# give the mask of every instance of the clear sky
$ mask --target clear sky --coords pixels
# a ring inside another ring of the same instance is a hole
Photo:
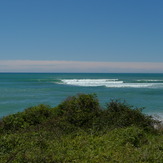
[[[29,62],[29,63],[24,71],[62,71],[51,67],[47,70],[42,68],[39,69],[31,68],[30,64],[35,62],[44,64],[41,62],[46,60],[46,64],[53,64],[61,62],[64,67],[63,61],[67,61],[69,63],[76,63],[81,62],[83,67],[87,63],[91,62],[100,63],[106,62],[111,63],[115,63],[115,68],[118,67],[118,63],[130,63],[134,62],[135,66],[138,63],[146,63],[163,64],[163,0],[0,0],[0,72],[5,71],[21,71],[20,67],[13,69],[12,64],[14,65],[20,61]],[[163,67],[160,67],[154,70],[148,68],[148,72],[163,72]],[[106,72],[107,72],[108,66],[100,70]],[[118,69],[113,69],[112,72],[118,72]],[[66,72],[67,68],[66,67],[61,70]],[[137,70],[133,68],[133,72],[137,72]],[[10,66],[6,64],[10,62]],[[88,72],[85,68],[84,72]],[[128,72],[125,68],[124,72]],[[143,72],[142,68],[139,72]],[[74,69],[73,68],[68,70],[70,71]],[[83,71],[82,69],[77,71]]]

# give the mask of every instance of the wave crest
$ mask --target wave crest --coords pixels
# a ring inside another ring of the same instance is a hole
[[[125,83],[125,82],[118,79],[63,79],[61,80],[62,84],[78,86],[92,87],[103,86],[110,88],[163,88],[163,83]]]

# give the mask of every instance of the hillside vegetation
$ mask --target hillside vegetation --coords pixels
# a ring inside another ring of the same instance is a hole
[[[134,108],[123,102],[114,100],[107,104],[105,108],[101,108],[95,94],[81,94],[68,98],[56,107],[53,108],[42,104],[40,105],[25,109],[23,112],[19,112],[2,118],[0,122],[0,163],[66,163],[71,162],[82,163],[103,163],[107,162],[128,163],[138,162],[149,163],[163,163],[163,131],[160,122],[147,115],[142,113],[142,108]]]

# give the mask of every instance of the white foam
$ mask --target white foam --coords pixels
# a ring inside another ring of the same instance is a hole
[[[122,81],[118,81],[118,79],[64,79],[61,81],[65,84],[71,85],[82,86],[105,86],[109,84],[120,84],[124,82]]]
[[[154,119],[156,119],[162,121],[163,121],[163,113],[152,113],[149,115],[152,115]]]
[[[103,86],[111,88],[163,88],[163,83],[125,83],[122,81],[117,80],[119,79],[62,79],[62,84],[72,85],[77,86],[94,87],[99,86]]]
[[[135,80],[138,81],[142,82],[140,81],[149,82],[159,82],[163,81],[163,80],[155,80],[151,79],[147,80],[148,79],[144,79],[140,80]]]
[[[128,87],[129,88],[156,88],[160,87],[158,88],[163,87],[163,84],[153,83],[123,83],[121,84],[114,84],[106,85],[106,87],[122,88]]]

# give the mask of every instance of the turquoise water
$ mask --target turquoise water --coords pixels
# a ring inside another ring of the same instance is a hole
[[[130,104],[137,107],[145,107],[144,112],[148,114],[156,114],[163,118],[163,74],[110,74],[94,73],[92,74],[84,73],[24,73],[0,73],[0,117],[13,113],[24,110],[25,108],[43,103],[53,106],[57,105],[69,96],[75,95],[79,93],[96,93],[98,98],[100,102],[103,106],[112,99],[117,99],[126,100]]]

